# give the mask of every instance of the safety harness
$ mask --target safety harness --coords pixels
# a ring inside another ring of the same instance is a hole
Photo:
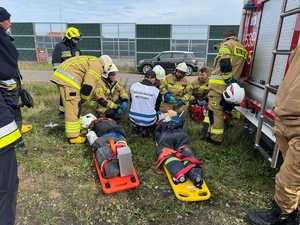
[[[186,157],[182,152],[184,148],[185,150],[186,145],[184,145],[177,148],[178,149],[173,149],[166,147],[163,148],[158,158],[157,163],[157,170],[160,174],[162,171],[162,166],[167,159],[171,157],[175,157],[181,161],[185,162],[189,162],[189,164],[183,169],[179,171],[178,172],[173,179],[177,180],[181,177],[188,173],[192,168],[202,165],[202,161],[198,160],[193,157]]]
[[[100,167],[101,169],[102,174],[105,174],[106,168],[108,163],[113,160],[116,159],[117,159],[117,149],[123,147],[125,147],[127,145],[126,142],[122,141],[114,142],[116,141],[112,138],[109,138],[108,141],[108,145],[109,145],[112,152],[112,157],[103,161]]]

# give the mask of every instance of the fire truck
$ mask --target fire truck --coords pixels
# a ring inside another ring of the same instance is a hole
[[[239,38],[247,49],[249,54],[241,79],[246,91],[246,99],[244,104],[236,108],[242,113],[255,134],[255,149],[259,150],[266,159],[271,162],[271,167],[276,167],[278,157],[279,153],[275,138],[272,133],[272,128],[274,124],[274,115],[271,108],[274,106],[276,93],[279,86],[283,79],[288,68],[289,55],[298,44],[300,33],[300,0],[249,0],[244,2],[243,12],[239,34]]]

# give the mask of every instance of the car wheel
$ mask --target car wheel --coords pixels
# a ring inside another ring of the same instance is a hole
[[[147,64],[143,66],[142,69],[143,74],[145,74],[151,69],[152,69],[151,65]]]
[[[188,69],[187,75],[190,76],[192,75],[193,71],[193,67],[192,67],[188,65],[187,67]]]

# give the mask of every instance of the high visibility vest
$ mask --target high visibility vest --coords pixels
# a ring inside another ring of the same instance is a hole
[[[150,126],[154,124],[157,120],[157,113],[155,109],[156,101],[158,97],[159,93],[159,89],[154,86],[145,85],[140,83],[141,82],[137,82],[132,85],[130,89],[131,99],[131,106],[129,114],[129,117],[132,122],[140,126]]]

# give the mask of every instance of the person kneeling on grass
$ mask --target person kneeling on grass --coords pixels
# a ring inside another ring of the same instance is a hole
[[[149,136],[153,131],[155,125],[158,119],[158,114],[162,98],[159,92],[159,89],[155,86],[156,82],[156,74],[153,70],[149,70],[146,74],[144,78],[141,82],[137,82],[133,84],[130,89],[131,101],[131,105],[129,115],[130,120],[135,127],[136,127],[138,132],[143,136]]]
[[[208,108],[208,96],[207,98],[208,90],[208,75],[209,71],[207,67],[202,67],[200,70],[198,77],[191,85],[192,95],[192,99],[189,103],[189,110],[190,116],[195,122],[202,123],[205,117],[206,112]]]
[[[114,64],[108,74],[102,74],[102,78],[100,80],[97,84],[95,91],[95,97],[98,104],[96,111],[98,116],[103,117],[110,118],[115,120],[119,120],[123,114],[127,111],[128,107],[128,98],[129,100],[128,94],[124,87],[120,83],[120,81],[116,79],[116,74],[118,69]]]

